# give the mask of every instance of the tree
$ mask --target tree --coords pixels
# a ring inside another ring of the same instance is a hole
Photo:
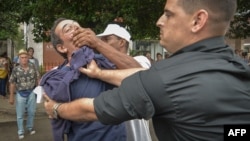
[[[12,23],[6,25],[13,25],[12,29],[16,28],[15,22],[20,22],[33,23],[35,27],[33,31],[36,43],[44,40],[48,42],[49,38],[47,32],[52,26],[53,22],[60,17],[69,18],[78,21],[82,26],[92,28],[97,33],[102,32],[106,25],[118,17],[122,17],[124,24],[132,34],[133,39],[158,39],[159,29],[155,26],[154,26],[162,12],[166,0],[83,0],[14,0],[9,0],[5,2],[0,0],[0,14],[5,16],[1,16],[0,20]],[[237,0],[238,6],[237,13],[234,20],[231,24],[230,29],[227,35],[231,38],[245,38],[249,36],[249,6],[250,8],[249,0]],[[4,35],[9,36],[6,32],[13,34],[15,30],[5,31],[0,22],[0,38]],[[13,14],[12,18],[8,19],[9,14]],[[9,29],[4,25],[5,29]]]
[[[12,5],[14,4],[13,1],[10,1],[6,3],[1,0],[0,3],[0,21],[0,39],[6,39],[11,37],[15,37],[15,36],[18,32],[17,27],[18,29],[18,24],[17,20],[18,18],[18,14],[15,12],[13,12],[16,7]]]
[[[156,23],[157,19],[160,15],[163,10],[154,10],[157,9],[162,9],[165,3],[165,0],[146,0],[148,1],[140,0],[84,0],[86,1],[78,0],[42,0],[38,1],[34,0],[19,0],[15,2],[7,2],[9,6],[12,5],[16,5],[20,6],[13,11],[19,14],[18,22],[33,23],[35,28],[33,32],[35,36],[35,41],[38,42],[49,39],[46,33],[52,26],[53,23],[57,18],[62,17],[73,19],[79,22],[83,27],[87,27],[91,28],[98,33],[102,31],[108,23],[112,21],[118,17],[122,17],[124,20],[124,24],[130,31],[134,39],[149,38],[157,39],[158,35],[158,28],[155,26],[151,26]]]
[[[231,23],[230,25],[229,32],[227,34],[228,37],[235,39],[244,39],[248,37],[250,37],[250,2],[247,0],[237,0],[238,7],[237,9],[237,13],[235,14],[234,19]]]

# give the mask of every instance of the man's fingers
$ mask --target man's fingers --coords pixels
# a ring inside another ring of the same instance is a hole
[[[75,41],[82,37],[82,36],[86,35],[86,29],[82,28],[79,28],[75,30],[73,34],[73,41]]]
[[[81,35],[82,33],[81,29],[77,29],[73,34],[73,43],[74,45],[78,45],[79,43],[79,38],[80,38],[83,36]]]
[[[76,47],[81,48],[79,47],[86,45],[84,46],[89,46],[87,42],[86,43],[86,39],[82,36],[81,38],[77,39],[74,40],[73,43]]]
[[[85,74],[87,71],[87,69],[83,67],[79,68],[79,70],[80,72]]]
[[[94,65],[97,66],[96,62],[94,61],[96,60],[92,60],[90,63],[91,67],[92,66]]]
[[[86,45],[84,46],[88,46],[92,48],[92,41],[90,40],[89,39],[93,37],[95,37],[95,35],[93,31],[91,29],[87,28],[80,28],[76,30],[73,35],[73,43],[76,47],[80,48],[79,47]]]

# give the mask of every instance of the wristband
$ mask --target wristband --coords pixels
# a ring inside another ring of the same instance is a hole
[[[54,103],[53,110],[53,117],[54,119],[58,119],[59,117],[58,111],[57,110],[62,103],[56,103],[55,105]]]

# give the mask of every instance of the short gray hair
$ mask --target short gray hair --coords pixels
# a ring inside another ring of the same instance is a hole
[[[59,52],[56,47],[58,44],[63,44],[63,42],[58,35],[56,35],[55,31],[57,26],[58,26],[59,23],[65,20],[68,20],[65,18],[61,18],[57,19],[54,23],[52,28],[51,29],[51,34],[50,32],[51,38],[51,42],[55,50],[65,59],[67,58],[67,54]]]

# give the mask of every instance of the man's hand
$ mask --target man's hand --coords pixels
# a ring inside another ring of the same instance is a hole
[[[9,104],[14,105],[14,96],[11,96],[10,94],[9,100]]]
[[[44,101],[45,99],[44,104],[45,110],[48,115],[50,119],[55,119],[59,116],[60,118],[75,121],[93,121],[97,120],[97,117],[95,113],[93,101],[95,100],[92,98],[80,98],[70,102],[64,103],[58,103],[55,101],[49,98],[48,95],[44,94],[43,93]],[[57,116],[53,113],[55,112],[54,109],[57,109]]]
[[[92,60],[87,66],[87,68],[82,68],[84,67],[80,68],[79,67],[79,71],[83,73],[92,78],[99,78],[99,77],[101,74],[101,69],[99,68],[94,60]]]
[[[101,41],[96,35],[90,28],[77,28],[73,35],[73,42],[75,46],[79,48],[85,45],[90,47],[92,48],[96,48],[98,43],[99,42]]]
[[[43,94],[44,100],[44,106],[45,110],[48,115],[50,119],[53,118],[53,106],[57,103],[51,99],[45,94]]]

